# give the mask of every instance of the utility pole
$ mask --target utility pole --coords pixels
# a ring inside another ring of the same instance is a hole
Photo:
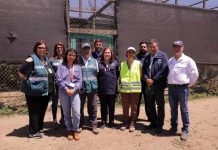
[[[82,0],[79,0],[79,18],[82,18]]]
[[[207,7],[206,6],[206,0],[203,0],[203,8]]]

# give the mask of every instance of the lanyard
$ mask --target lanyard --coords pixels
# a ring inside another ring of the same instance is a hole
[[[72,68],[70,68],[70,78],[72,82],[74,79],[74,64]]]

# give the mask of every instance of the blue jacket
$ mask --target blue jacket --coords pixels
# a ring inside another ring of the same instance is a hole
[[[168,60],[167,55],[163,52],[159,50],[157,54],[154,58],[151,68],[151,78],[150,76],[149,78],[150,74],[149,68],[151,59],[151,54],[147,55],[144,60],[143,65],[143,78],[145,81],[150,78],[153,79],[154,83],[154,86],[156,90],[160,89],[164,89],[166,87],[167,83],[167,78],[169,69],[168,68]]]
[[[92,57],[98,61],[99,63],[103,55],[101,50],[99,53],[95,51],[92,53]]]
[[[117,83],[119,75],[119,65],[118,61],[114,60],[115,61],[111,61],[107,68],[106,63],[105,65],[104,61],[100,61],[99,64],[98,82],[98,90],[99,94],[109,94],[111,95],[116,94],[117,90]]]

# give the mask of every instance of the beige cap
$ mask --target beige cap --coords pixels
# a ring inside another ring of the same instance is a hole
[[[129,50],[134,50],[132,51],[136,52],[136,49],[133,47],[128,47],[127,51],[125,52],[131,51]]]

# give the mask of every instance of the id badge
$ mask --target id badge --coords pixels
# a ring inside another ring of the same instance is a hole
[[[51,75],[53,73],[51,69],[49,67],[48,71]]]
[[[74,83],[70,83],[69,86],[73,88],[75,87],[75,84]]]

